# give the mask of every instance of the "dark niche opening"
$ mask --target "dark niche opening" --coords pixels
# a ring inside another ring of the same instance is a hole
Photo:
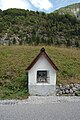
[[[40,83],[47,83],[48,82],[47,80],[48,76],[47,78],[48,74],[47,76],[48,72],[49,71],[44,70],[46,71],[37,71],[37,82]]]

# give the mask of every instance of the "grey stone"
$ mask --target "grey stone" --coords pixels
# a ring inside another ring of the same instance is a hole
[[[59,93],[55,94],[58,96],[59,96]]]
[[[60,90],[58,89],[57,88],[56,93],[59,93]]]
[[[65,93],[69,96],[74,96],[77,91],[80,91],[80,84],[72,84],[64,86],[61,84],[59,84],[57,88],[55,89],[57,89],[56,92],[57,93],[60,95],[65,94]]]
[[[59,87],[62,88],[62,84],[59,84]]]
[[[73,94],[73,90],[71,88],[70,90],[70,94]]]
[[[65,94],[65,90],[63,90],[62,93]]]
[[[74,84],[70,84],[70,88],[73,88],[74,86]]]
[[[68,94],[69,92],[69,90],[66,90],[65,93]]]
[[[80,84],[75,84],[75,86],[79,91],[80,89]]]
[[[79,84],[75,84],[75,87],[78,88],[79,86]]]
[[[78,90],[76,89],[78,88],[74,87],[72,89],[74,92]]]
[[[65,90],[65,87],[64,86],[60,88],[61,91]]]
[[[59,95],[62,95],[62,91],[61,92],[60,90]]]
[[[80,87],[78,87],[77,90],[80,91]]]
[[[68,89],[69,91],[70,87],[69,85],[68,85],[66,85],[66,89]]]
[[[59,86],[56,86],[56,89],[59,89]]]

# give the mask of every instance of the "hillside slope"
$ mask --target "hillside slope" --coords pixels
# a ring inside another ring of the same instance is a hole
[[[26,98],[28,94],[27,85],[27,77],[25,69],[27,68],[27,67],[32,61],[39,52],[42,46],[38,46],[34,47],[30,46],[0,46],[0,99],[11,98],[18,98],[23,99],[21,98]],[[52,59],[59,69],[59,71],[57,71],[57,83],[67,84],[68,83],[80,83],[80,50],[78,49],[67,48],[63,48],[47,46],[45,47],[46,51],[50,57]]]
[[[33,45],[53,45],[64,46],[71,47],[69,46],[76,47],[80,47],[80,18],[79,20],[80,13],[79,8],[80,4],[76,4],[65,8],[60,9],[57,11],[49,14],[43,13],[45,12],[41,12],[35,11],[37,12],[27,10],[19,9],[10,9],[2,11],[0,9],[0,44],[5,45],[19,44],[20,45],[24,44]],[[72,14],[72,13],[76,13],[76,16]],[[65,14],[62,13],[64,12]],[[78,16],[78,20],[77,18]]]
[[[76,3],[76,4],[71,5],[61,8],[60,9],[55,11],[56,12],[58,12],[60,14],[69,14],[75,16],[76,16],[76,18],[80,20],[80,3]]]

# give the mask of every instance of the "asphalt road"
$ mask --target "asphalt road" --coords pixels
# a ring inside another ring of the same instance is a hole
[[[58,103],[53,102],[55,103],[36,104],[32,104],[28,103],[24,104],[17,104],[9,105],[11,104],[7,105],[0,105],[0,120],[80,120],[80,102],[56,102]]]

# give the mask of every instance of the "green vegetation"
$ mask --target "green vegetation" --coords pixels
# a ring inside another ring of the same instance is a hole
[[[28,97],[28,93],[27,84],[28,84],[27,79],[28,76],[26,71],[25,70],[27,67],[38,53],[42,46],[8,46],[0,46],[0,99],[6,99],[4,98],[13,99],[11,98],[20,99],[26,98]],[[46,50],[46,51],[50,57],[57,66],[59,69],[59,71],[57,71],[57,83],[67,84],[70,83],[80,83],[80,49],[72,48],[68,48],[48,46],[44,46]]]
[[[9,45],[16,44],[23,45],[21,44],[34,45],[53,45],[64,46],[71,47],[69,46],[76,47],[80,47],[80,14],[79,12],[75,14],[71,14],[73,10],[77,11],[79,8],[79,6],[80,4],[76,4],[76,9],[74,5],[66,8],[64,8],[55,12],[49,14],[43,13],[45,12],[41,12],[35,11],[37,12],[27,10],[19,9],[10,9],[2,11],[0,9],[0,44],[7,44]],[[68,11],[70,12],[67,12]]]
[[[76,96],[80,96],[80,91],[79,91],[75,93]]]
[[[57,12],[59,12],[61,14],[67,14],[65,13],[72,15],[74,15],[78,18],[76,19],[80,19],[80,3],[75,3],[77,4],[68,5],[70,6],[63,7],[58,10],[54,11]]]
[[[38,53],[42,46],[44,45],[49,55],[52,59],[57,65],[59,69],[57,73],[57,83],[67,84],[68,83],[80,83],[80,49],[79,51],[80,45],[80,11],[78,11],[80,8],[80,4],[75,4],[77,5],[72,5],[49,14],[43,13],[45,12],[41,12],[35,11],[37,12],[27,10],[19,9],[13,9],[3,10],[5,11],[0,10],[0,44],[3,45],[10,45],[8,46],[0,46],[0,99],[11,98],[9,99],[13,98],[20,99],[27,98],[29,93],[28,92],[27,83],[28,85],[28,76],[26,71],[25,70],[27,67]],[[57,47],[52,47],[55,45]],[[32,45],[33,46],[28,46],[28,45]],[[75,14],[71,14],[74,13],[75,11]]]

